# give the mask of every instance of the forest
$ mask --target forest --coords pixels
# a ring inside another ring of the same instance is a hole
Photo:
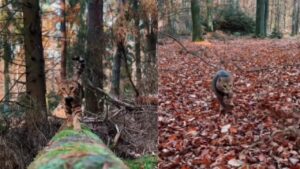
[[[172,0],[166,1],[159,1],[159,30],[158,53],[159,90],[158,95],[159,100],[158,123],[158,153],[159,159],[158,168],[163,169],[296,169],[300,168],[300,69],[300,55],[299,16],[300,1],[296,0]]]
[[[0,0],[0,169],[99,169],[257,169],[300,169],[300,37],[299,32],[300,0],[106,0]]]
[[[157,162],[156,154],[157,130],[157,84],[156,47],[158,24],[158,12],[157,5],[155,0],[140,1],[136,0],[117,1],[89,0],[0,0],[0,67],[1,71],[0,114],[0,168],[6,169],[39,168],[101,168],[140,168],[144,166],[153,169]]]

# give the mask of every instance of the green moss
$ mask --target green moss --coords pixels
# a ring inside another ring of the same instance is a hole
[[[120,159],[116,157],[112,151],[105,146],[98,136],[93,133],[87,128],[83,127],[81,131],[76,131],[71,129],[67,129],[63,130],[58,133],[52,138],[52,141],[43,151],[42,150],[34,161],[27,169],[64,169],[68,166],[72,166],[72,168],[77,169],[94,169],[103,168],[104,165],[108,165],[112,169],[125,169],[126,167]]]
[[[57,159],[66,159],[66,156],[73,157],[78,157],[81,161],[83,156],[97,156],[98,158],[98,162],[104,163],[102,162],[105,161],[116,161],[121,162],[118,158],[114,156],[112,152],[103,145],[98,144],[86,143],[80,143],[74,142],[76,143],[65,143],[61,145],[58,147],[47,150],[41,153],[41,154],[35,161],[39,163],[40,164],[45,164],[40,166],[46,166],[44,165],[50,163],[52,164],[48,164],[52,166],[53,160],[57,161]]]
[[[97,135],[91,132],[89,128],[83,126],[81,131],[77,131],[72,129],[66,129],[56,134],[52,139],[53,142],[62,140],[62,139],[73,136],[77,137],[80,136],[86,136],[95,140],[100,141],[101,141]]]
[[[157,167],[158,160],[157,156],[145,156],[137,159],[131,160],[126,160],[125,162],[128,166],[131,169],[142,169],[140,168],[147,169],[153,169]]]
[[[51,161],[50,162],[45,164],[45,165],[40,166],[38,169],[65,169],[65,167],[66,161],[61,159],[55,159]]]

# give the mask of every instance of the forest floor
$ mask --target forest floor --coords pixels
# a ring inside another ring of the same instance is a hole
[[[159,46],[159,71],[160,75],[159,84],[159,115],[158,119],[159,133],[159,168],[168,169],[217,168],[221,169],[230,168],[240,168],[244,169],[253,168],[283,169],[288,168],[293,169],[300,168],[300,55],[300,41],[289,39],[276,40],[240,39],[225,41],[207,41],[194,43],[189,40],[181,40],[187,51],[174,40],[164,39]],[[234,77],[234,102],[235,106],[231,114],[219,114],[219,105],[211,89],[211,81],[217,69],[210,65],[221,66],[232,73]],[[207,63],[203,62],[203,58]]]

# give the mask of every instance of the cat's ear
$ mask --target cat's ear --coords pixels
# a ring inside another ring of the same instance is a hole
[[[223,77],[219,77],[218,79],[218,83],[222,83],[224,80],[224,78]]]

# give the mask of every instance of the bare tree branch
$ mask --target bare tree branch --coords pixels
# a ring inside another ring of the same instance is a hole
[[[120,108],[121,107],[125,107],[126,109],[133,110],[142,109],[141,107],[130,104],[122,101],[110,95],[103,90],[99,88],[94,86],[90,80],[87,80],[88,87],[89,87],[94,90],[100,93],[104,96],[105,96],[105,100],[106,99],[110,102],[116,106]]]

